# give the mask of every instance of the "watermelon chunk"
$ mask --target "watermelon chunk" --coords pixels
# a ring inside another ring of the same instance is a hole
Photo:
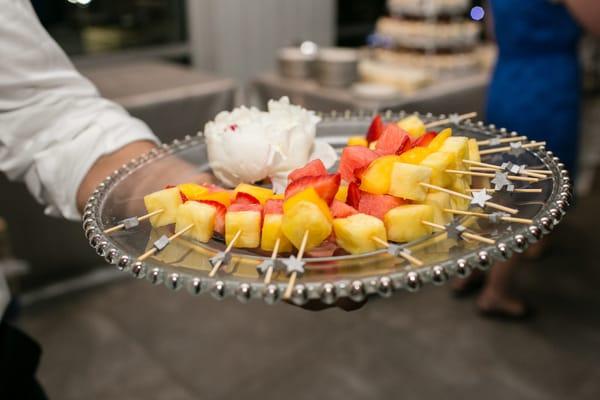
[[[288,175],[288,182],[290,183],[294,181],[303,177],[310,176],[322,176],[327,175],[327,170],[323,163],[320,159],[316,159],[309,162],[304,166],[293,171]]]
[[[374,160],[380,156],[377,153],[363,146],[351,146],[344,148],[340,159],[339,172],[341,175],[342,179],[349,183],[357,181],[357,177],[355,175],[355,171],[366,167]]]
[[[264,209],[264,214],[283,214],[283,200],[279,199],[270,199],[265,202]]]
[[[333,218],[343,218],[359,213],[356,209],[338,200],[334,200],[331,205],[330,208]]]
[[[377,142],[375,150],[379,155],[387,155],[400,154],[411,147],[411,139],[409,135],[395,124],[388,124]]]
[[[214,225],[214,231],[222,235],[224,234],[225,228],[225,215],[228,209],[221,203],[216,201],[208,200],[199,200],[198,202],[213,206],[216,209],[216,213]]]
[[[347,201],[346,199],[347,204],[354,208],[354,209],[358,209],[361,195],[361,192],[358,185],[355,183],[351,183],[348,187]]]
[[[435,132],[428,132],[423,135],[414,141],[416,142],[413,143],[413,147],[427,147],[436,136],[438,134]]]
[[[329,174],[331,175],[319,176],[307,176],[294,181],[286,187],[285,198],[287,199],[295,194],[300,192],[310,187],[314,188],[317,193],[327,204],[331,204],[339,188],[341,181],[340,174]]]
[[[384,130],[385,126],[380,115],[378,113],[373,119],[368,129],[366,136],[367,141],[370,143],[379,139]]]
[[[371,215],[383,220],[385,214],[391,209],[407,203],[407,201],[403,199],[388,195],[377,195],[364,192],[360,192],[360,199],[358,207],[358,212]]]
[[[233,202],[233,204],[256,204],[260,205],[260,201],[253,196],[247,193],[243,192],[238,192]]]

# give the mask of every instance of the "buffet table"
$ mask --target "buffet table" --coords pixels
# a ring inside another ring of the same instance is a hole
[[[391,110],[395,111],[402,110],[410,111],[431,112],[435,114],[452,113],[464,113],[475,111],[482,116],[485,108],[485,97],[489,80],[489,73],[483,73],[464,78],[455,79],[430,86],[410,95],[404,95],[400,94],[396,97],[383,99],[374,99],[360,98],[349,88],[339,89],[322,87],[312,80],[291,80],[274,73],[266,73],[258,77],[251,83],[250,92],[252,98],[260,107],[264,107],[269,99],[284,96],[289,96],[292,103],[298,104],[310,109],[321,111],[342,110],[366,110],[370,111]]]

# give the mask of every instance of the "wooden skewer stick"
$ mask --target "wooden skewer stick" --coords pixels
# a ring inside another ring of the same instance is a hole
[[[508,143],[518,141],[525,140],[528,138],[525,136],[515,136],[517,137],[504,138],[496,140],[492,139],[479,141],[477,143],[479,146],[490,145],[495,142],[500,144],[504,143]]]
[[[160,209],[136,218],[138,222],[140,222],[150,218],[163,212],[165,211],[162,209]],[[110,234],[125,228],[125,225],[126,224],[122,223],[107,229],[102,233],[106,234]]]
[[[292,293],[297,277],[297,272],[293,271],[290,276],[283,298],[288,301],[291,297]],[[309,236],[309,232],[310,231],[306,230],[303,237],[301,244],[296,257],[298,261],[302,260],[305,250],[307,242]]]
[[[519,193],[542,193],[544,189],[538,188],[515,188],[512,192]],[[495,193],[496,191],[495,189],[487,188],[480,188],[478,189],[472,188],[470,189],[466,189],[470,192],[476,192],[482,190],[484,190],[489,193]]]
[[[471,160],[463,159],[465,160],[461,160],[466,164],[476,166],[474,167],[470,167],[470,169],[492,170],[501,171],[504,169],[500,166]],[[528,175],[534,177],[541,179],[545,179],[546,177],[541,171],[525,170],[523,172]],[[551,172],[552,171],[546,171]]]
[[[452,209],[444,209],[444,212],[469,216],[473,216],[481,218],[489,218],[491,214],[475,212],[458,210]],[[533,220],[530,219],[510,217],[508,216],[504,216],[499,219],[508,222],[512,222],[526,224],[532,224]]]
[[[281,240],[282,239],[278,238],[277,239],[275,243],[271,257],[271,260],[275,261],[277,258]],[[274,267],[274,262],[273,265],[267,269],[267,271],[265,274],[264,280],[264,284],[266,285],[270,284]]]
[[[224,252],[226,254],[230,252],[234,246],[239,237],[241,236],[242,232],[241,230],[238,230],[226,248]],[[210,277],[214,277],[214,276],[222,265],[222,261],[218,261],[213,267],[208,276]]]
[[[472,197],[465,194],[450,190],[439,186],[433,185],[427,183],[421,182],[420,185],[429,189],[435,190],[439,191],[444,192],[452,196],[459,197],[471,201]],[[507,207],[493,202],[487,201],[486,206],[502,211],[512,214],[517,214],[519,210],[517,209]]]
[[[427,128],[431,128],[447,124],[456,121],[454,120],[462,121],[468,119],[473,118],[477,116],[477,112],[472,112],[467,114],[459,115],[456,119],[454,118],[447,118],[425,124],[426,129]]]
[[[467,175],[483,177],[494,178],[496,174],[479,172],[468,171],[448,169],[444,171],[447,173],[463,175]],[[539,179],[531,177],[527,177],[512,175],[508,175],[507,178],[514,181],[534,182],[538,182]]]
[[[175,233],[169,237],[168,238],[168,242],[170,243],[174,240],[178,238],[180,236],[184,234],[191,229],[195,225],[191,224],[186,227]],[[153,248],[149,250],[145,253],[138,257],[137,261],[143,261],[145,260],[159,251],[156,247],[153,247]]]
[[[469,166],[469,171],[480,172],[493,172],[500,171],[500,170],[493,168],[485,167],[481,167],[471,166],[470,168]],[[547,179],[547,175],[539,174],[526,171],[523,171],[523,174],[530,177],[535,178],[539,180]]]
[[[409,262],[414,265],[420,267],[424,265],[422,261],[413,256],[409,253],[406,251],[400,251],[402,252],[397,253]],[[390,246],[390,244],[384,240],[378,237],[374,236],[371,239],[376,242],[386,247],[386,248]]]
[[[498,153],[507,152],[511,150],[513,148],[510,146],[505,146],[507,147],[502,147],[492,148],[480,151],[480,155],[486,155]],[[520,147],[523,149],[526,149],[538,147],[546,145],[546,144],[545,140],[541,142],[533,142],[528,144],[524,144]]]
[[[491,244],[495,244],[495,241],[491,239],[475,234],[468,232],[464,232],[463,231],[462,236],[466,238],[479,241],[484,243]],[[433,228],[446,231],[446,229],[444,226],[429,222],[430,221],[420,221],[424,224]]]

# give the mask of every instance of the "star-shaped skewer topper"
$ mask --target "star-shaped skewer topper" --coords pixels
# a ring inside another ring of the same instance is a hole
[[[506,188],[506,191],[513,192],[515,188],[514,184],[509,180],[508,175],[507,173],[503,172],[496,172],[494,177],[491,181],[495,186],[494,188],[496,191],[500,191]]]
[[[462,120],[460,115],[456,113],[454,113],[449,115],[448,119],[451,124],[459,125],[461,121]]]
[[[405,249],[398,245],[397,244],[389,243],[387,249],[388,254],[389,254],[395,257],[400,257],[402,253],[411,255],[411,253],[409,249]]]
[[[509,153],[517,157],[521,155],[526,151],[523,147],[523,143],[520,141],[517,142],[513,142],[509,144],[510,148],[510,149]]]
[[[494,212],[488,215],[488,220],[493,223],[498,223],[502,221],[502,218],[510,216],[508,215],[510,214],[503,212]]]
[[[489,146],[497,146],[501,144],[502,144],[501,138],[499,137],[495,137],[491,139],[489,139]]]
[[[300,259],[299,259],[293,255],[286,259],[282,260],[282,261],[285,266],[287,275],[290,275],[295,272],[299,275],[302,275],[305,271],[304,267],[305,263]]]
[[[161,251],[168,246],[170,242],[169,238],[165,235],[162,235],[161,237],[154,242],[152,246],[157,251],[155,252],[159,252]]]
[[[501,164],[501,168],[505,171],[507,171],[515,175],[524,175],[526,171],[527,166],[525,165],[521,165],[515,164],[511,162],[505,162]]]
[[[128,230],[132,229],[139,226],[140,222],[138,218],[136,217],[131,217],[124,219],[119,223],[123,225],[123,229]]]
[[[267,259],[266,259],[258,265],[257,266],[257,272],[261,275],[262,275],[266,274],[268,270],[272,268],[274,270],[276,270],[282,268],[281,262],[278,260],[271,258]]]
[[[472,192],[471,205],[477,205],[483,208],[488,200],[492,199],[492,196],[489,195],[485,189],[481,190]]]
[[[446,233],[447,231],[447,236],[449,239],[453,239],[457,240],[462,239],[462,235],[466,230],[467,229],[463,226],[457,221],[453,221],[448,224],[445,227]]]
[[[231,260],[232,256],[230,252],[221,251],[211,258],[210,257],[209,261],[212,267],[219,265],[219,266],[228,264]]]

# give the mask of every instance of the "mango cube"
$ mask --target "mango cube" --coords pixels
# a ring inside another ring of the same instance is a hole
[[[451,153],[439,152],[434,152],[425,158],[420,165],[431,168],[431,184],[443,187],[449,187],[454,179],[453,175],[446,172],[447,169],[453,169],[455,166],[455,155]]]
[[[292,249],[292,243],[286,238],[281,229],[283,218],[283,214],[267,214],[264,218],[262,229],[261,244],[261,249],[267,251],[273,251],[278,238],[280,241],[278,252],[290,252]]]
[[[337,192],[335,196],[335,199],[342,202],[346,202],[348,193],[348,185],[340,185]]]
[[[414,204],[410,205],[403,205],[392,209],[385,214],[384,221],[387,232],[388,240],[396,242],[409,242],[420,238],[427,235],[431,234],[432,230],[430,227],[422,223],[422,221],[427,221],[431,222],[433,218],[433,209],[430,205],[420,204]]]
[[[267,200],[273,198],[274,193],[271,189],[265,188],[258,186],[245,183],[240,183],[235,189],[233,195],[234,199],[238,192],[247,193],[256,198],[263,206]]]
[[[226,242],[228,245],[239,230],[241,233],[234,246],[238,248],[256,248],[260,245],[261,231],[261,212],[257,211],[228,211],[225,216],[225,236]]]
[[[334,219],[333,226],[337,244],[352,254],[360,254],[374,251],[384,247],[381,243],[375,241],[371,238],[376,237],[387,243],[387,236],[384,223],[378,218],[364,214],[357,214],[344,218]]]
[[[177,209],[183,202],[178,188],[174,187],[158,191],[145,196],[144,198],[144,202],[146,209],[149,213],[160,210],[164,210],[160,213],[150,218],[150,222],[153,227],[159,227],[175,223]]]
[[[317,206],[323,214],[329,221],[333,221],[333,218],[331,214],[330,209],[327,203],[319,196],[315,190],[311,187],[300,192],[294,195],[289,198],[284,202],[283,207],[284,214],[289,213],[292,208],[297,204],[301,202],[306,201],[313,204]]]
[[[449,194],[442,192],[432,191],[428,193],[428,194],[424,202],[424,204],[430,205],[433,210],[433,218],[431,222],[441,225],[445,225],[452,221],[452,215],[449,213],[443,210],[452,208],[451,197]]]
[[[415,147],[403,153],[399,157],[399,161],[404,163],[413,164],[418,164],[432,152],[426,147]]]
[[[432,152],[434,152],[439,151],[439,150],[447,139],[452,136],[452,129],[450,128],[446,128],[439,132],[428,145],[428,149]]]
[[[311,202],[304,200],[299,201],[287,206],[288,200],[284,205],[284,214],[281,228],[284,234],[296,248],[300,248],[305,232],[309,232],[305,250],[308,251],[320,245],[332,232],[332,225],[331,220],[322,210],[319,206]]]
[[[179,190],[187,200],[199,200],[201,196],[206,195],[209,191],[209,189],[201,185],[193,183],[184,183],[186,184],[181,184],[177,186]]]
[[[424,123],[419,117],[415,115],[411,115],[397,122],[397,124],[400,128],[409,133],[412,138],[416,139],[420,137],[426,133],[426,128]]]
[[[353,136],[349,138],[347,142],[347,146],[359,146],[368,147],[368,142],[366,138],[362,136]]]
[[[206,243],[212,238],[214,227],[214,223],[217,211],[213,206],[206,204],[193,201],[188,201],[178,207],[176,215],[175,230],[177,232],[193,224],[193,227],[182,236]]]
[[[374,194],[385,194],[389,191],[391,180],[391,174],[394,164],[400,161],[400,156],[390,155],[380,157],[371,162],[361,177],[361,182],[360,189],[363,191]]]
[[[418,201],[424,201],[427,194],[427,189],[419,184],[421,183],[429,183],[432,175],[432,171],[429,167],[403,163],[395,163],[392,170],[389,194],[406,199]]]

